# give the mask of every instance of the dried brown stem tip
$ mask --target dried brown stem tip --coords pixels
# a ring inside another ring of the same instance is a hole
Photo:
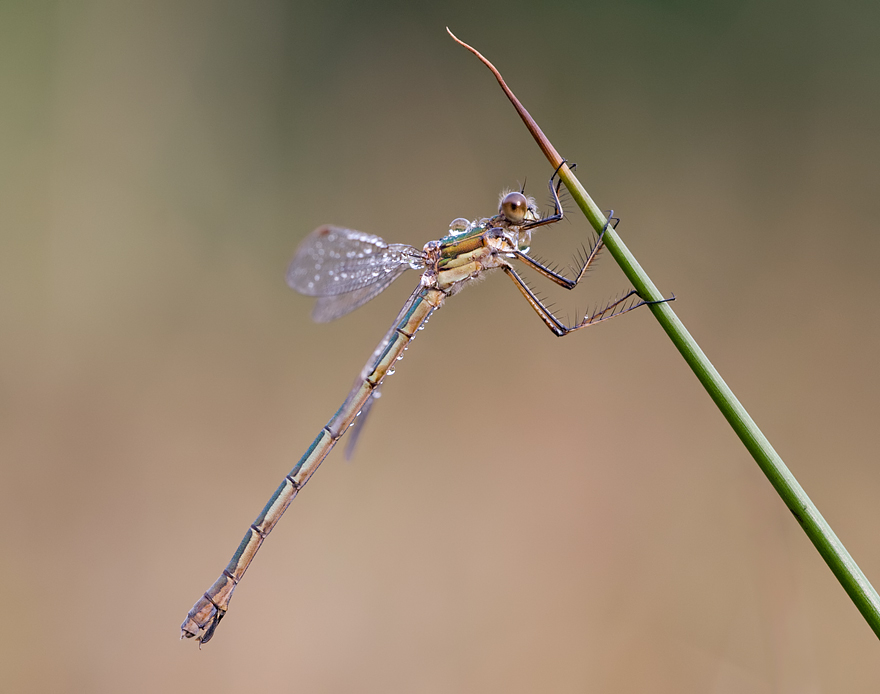
[[[447,26],[447,31],[453,40],[471,52],[485,64],[495,76],[501,87],[551,164],[554,169],[562,166],[563,160],[555,148],[525,108],[507,85],[500,73],[489,60],[474,48],[456,37]]]

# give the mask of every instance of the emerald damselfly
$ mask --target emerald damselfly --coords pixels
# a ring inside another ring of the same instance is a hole
[[[181,626],[182,638],[196,638],[201,644],[208,643],[226,612],[232,595],[256,553],[291,502],[347,430],[359,421],[358,431],[386,376],[391,373],[417,332],[423,329],[431,315],[449,298],[487,272],[499,270],[507,275],[554,335],[563,336],[648,304],[633,289],[567,327],[535,294],[511,263],[519,262],[566,289],[573,289],[583,278],[602,247],[603,236],[613,218],[613,210],[595,241],[576,258],[573,280],[529,255],[532,231],[563,219],[556,170],[549,183],[555,211],[542,218],[533,199],[521,191],[502,194],[497,215],[470,221],[459,217],[450,224],[448,236],[428,242],[422,249],[403,244],[388,244],[377,236],[333,226],[321,226],[302,242],[289,268],[286,281],[295,290],[318,299],[311,314],[317,322],[326,322],[347,314],[376,296],[408,269],[421,271],[420,281],[357,378],[350,394],[283,481],[250,527],[223,573],[193,606]]]

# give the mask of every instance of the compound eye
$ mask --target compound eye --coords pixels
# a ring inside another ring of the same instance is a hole
[[[504,196],[501,202],[499,211],[509,223],[520,225],[525,219],[526,214],[528,210],[528,201],[525,195],[519,192],[511,192]]]

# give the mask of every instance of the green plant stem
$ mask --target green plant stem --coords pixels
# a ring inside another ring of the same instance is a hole
[[[669,302],[650,304],[652,312],[752,456],[833,572],[877,636],[880,637],[880,597],[806,493],[671,308]],[[541,129],[506,84],[498,70],[474,48],[456,38],[447,28],[453,39],[474,54],[489,68],[554,169],[559,168],[560,177],[594,229],[599,233],[605,227],[607,220]],[[642,299],[661,302],[664,298],[610,224],[604,234],[604,243]]]
[[[674,312],[668,302],[649,305],[656,318],[759,466],[875,633],[880,637],[880,597],[832,529],[783,461]],[[610,224],[604,235],[605,245],[642,298],[655,301],[664,298]],[[593,227],[599,232],[605,226],[606,218],[568,167],[563,167],[562,178],[570,193]]]

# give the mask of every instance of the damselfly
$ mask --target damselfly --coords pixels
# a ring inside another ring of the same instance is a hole
[[[557,222],[563,218],[556,170],[549,183],[555,211],[542,218],[533,199],[522,192],[503,193],[497,215],[472,221],[459,218],[450,223],[448,236],[427,243],[422,249],[402,244],[388,244],[377,236],[332,226],[320,226],[302,243],[289,268],[286,281],[294,290],[318,298],[311,316],[321,323],[346,315],[384,290],[408,268],[422,271],[419,283],[358,377],[350,394],[282,483],[247,532],[227,567],[189,612],[181,626],[182,636],[208,643],[226,612],[232,595],[256,553],[286,509],[336,443],[361,415],[361,425],[386,375],[391,373],[412,339],[444,301],[489,270],[500,270],[506,274],[547,326],[558,337],[628,312],[648,302],[638,298],[634,289],[569,327],[559,320],[536,295],[511,264],[516,260],[566,289],[575,288],[599,253],[609,220],[593,243],[579,257],[571,280],[528,254],[534,229]]]

